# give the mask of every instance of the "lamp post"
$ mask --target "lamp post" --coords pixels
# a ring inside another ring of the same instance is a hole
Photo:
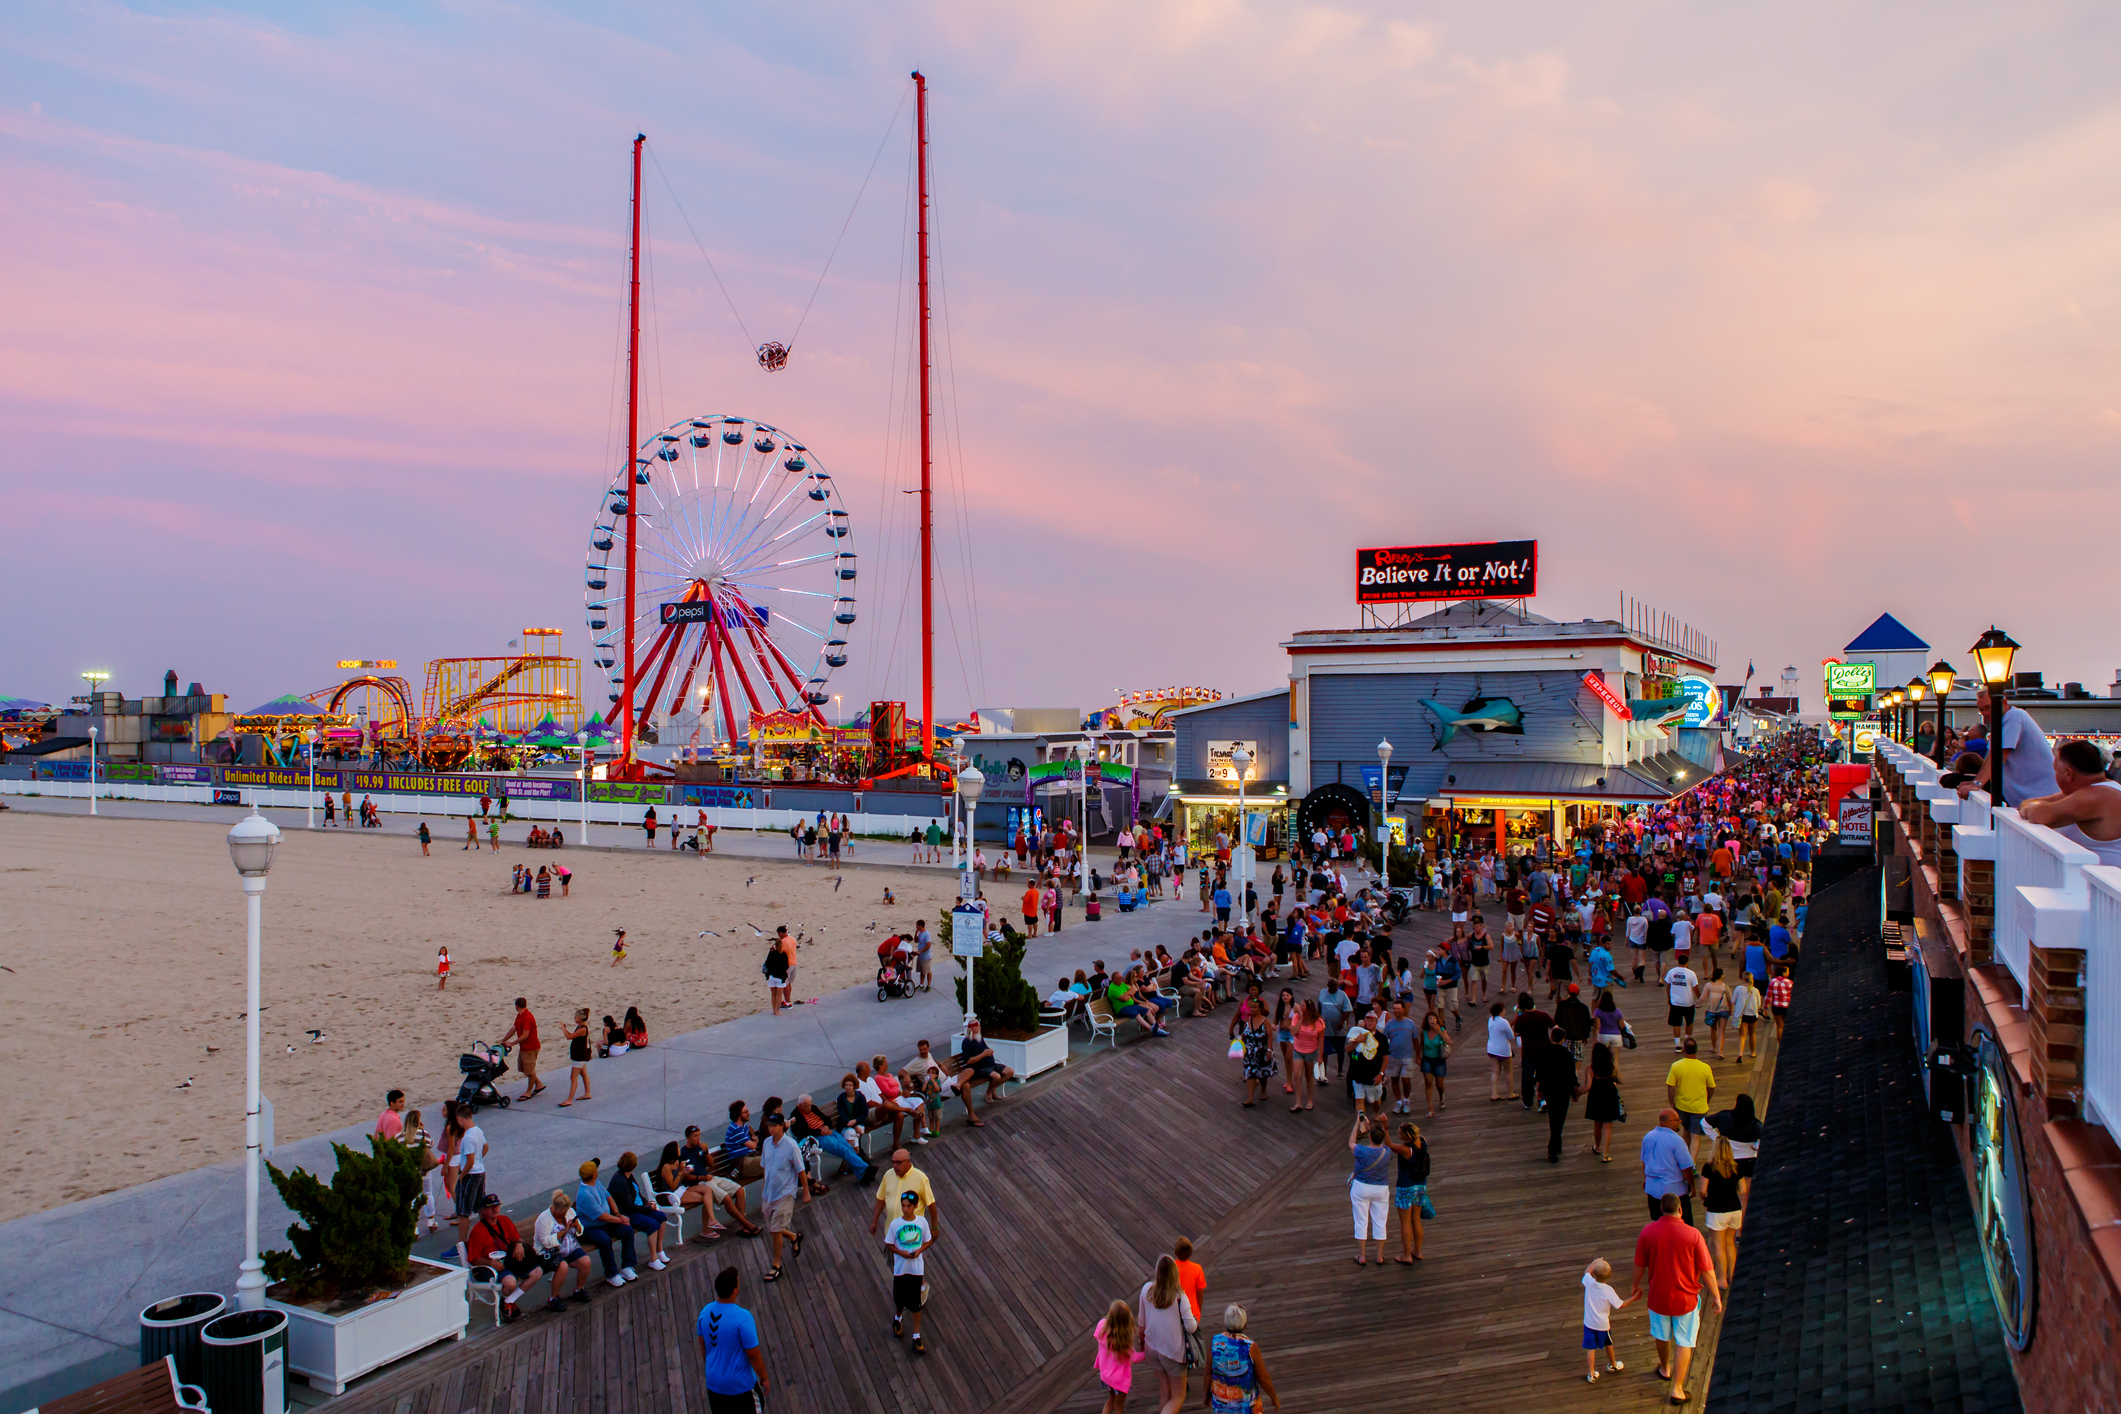
[[[252,815],[239,821],[227,836],[231,858],[242,880],[246,906],[247,936],[245,1246],[237,1287],[237,1303],[240,1309],[263,1309],[266,1283],[259,1253],[258,1209],[261,1150],[260,1051],[259,1022],[262,899],[269,870],[281,839],[280,831],[254,807]]]
[[[1988,751],[1991,798],[1996,807],[2008,805],[2004,792],[2003,749],[2003,719],[2006,708],[2006,692],[2012,677],[2012,667],[2015,651],[2021,646],[1994,625],[1970,648],[1976,660],[1979,679],[1989,694],[1991,720]]]
[[[1082,831],[1079,850],[1078,873],[1078,893],[1085,896],[1089,891],[1088,838],[1088,806],[1089,780],[1097,749],[1087,734],[1075,747],[1081,762],[1082,790]]]
[[[1933,756],[1939,765],[1945,764],[1943,754],[1947,723],[1947,700],[1955,682],[1956,670],[1947,662],[1940,660],[1931,666],[1928,673],[1930,686],[1936,701],[1937,726],[1933,746]]]
[[[1249,878],[1245,865],[1249,858],[1248,832],[1246,826],[1245,786],[1252,755],[1242,744],[1233,748],[1231,759],[1238,786],[1238,836],[1234,858],[1238,862],[1236,900],[1238,916],[1243,930],[1249,931],[1249,915],[1245,900],[1245,886]]]
[[[1908,742],[1911,747],[1916,746],[1922,721],[1922,710],[1921,705],[1927,696],[1928,685],[1920,675],[1910,679],[1905,690],[1911,704],[1910,711],[1910,728],[1908,734]]]
[[[575,738],[582,751],[581,786],[582,815],[580,844],[586,846],[588,842],[589,816],[589,789],[591,777],[589,737],[585,730],[577,733]]]
[[[972,846],[972,821],[984,784],[984,775],[974,766],[968,765],[958,772],[955,786],[963,822],[963,838],[961,856],[958,863],[960,905],[971,903],[976,898],[977,887],[970,865]],[[966,958],[966,1030],[975,1018],[973,987],[975,967],[973,957]],[[953,943],[957,936],[953,925]]]
[[[1390,824],[1387,815],[1390,802],[1389,763],[1394,749],[1388,739],[1381,739],[1376,748],[1381,768],[1379,825],[1381,829],[1380,884],[1388,902],[1390,897],[1389,876],[1389,850],[1391,846]]]
[[[96,754],[99,729],[93,725],[89,728],[90,746],[88,791],[89,805],[89,813],[94,817],[97,813],[96,770]]]
[[[316,781],[315,751],[318,738],[318,731],[313,727],[305,730],[302,735],[309,766],[309,789],[306,804],[306,828],[311,830],[315,828],[314,812]]]

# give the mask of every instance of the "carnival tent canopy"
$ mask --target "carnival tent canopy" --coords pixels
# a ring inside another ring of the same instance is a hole
[[[324,716],[323,709],[306,699],[292,694],[284,694],[241,715],[250,716]]]
[[[17,697],[0,697],[0,712],[42,711],[50,710],[50,704],[32,699]]]

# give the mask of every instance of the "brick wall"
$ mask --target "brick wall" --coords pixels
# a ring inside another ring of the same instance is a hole
[[[2026,1350],[2012,1353],[2014,1370],[2027,1414],[2076,1414],[2089,1410],[2121,1410],[2121,1254],[2121,1146],[2103,1127],[2075,1118],[2084,1002],[2076,981],[2081,952],[2037,949],[2024,1010],[1995,985],[1992,966],[1978,980],[1971,969],[1989,964],[1985,919],[1979,957],[1967,948],[1968,919],[1958,903],[1939,905],[1935,874],[1917,867],[1912,876],[1915,909],[1930,937],[1950,943],[1925,960],[1957,970],[1965,984],[1967,1042],[1982,1024],[2001,1037],[2031,1034],[2017,1113],[2032,1207],[2037,1293],[2032,1337]],[[1968,861],[1970,894],[1979,870],[1985,898],[1993,898],[1992,864]],[[1972,1184],[1972,1157],[1967,1126],[1957,1126],[1958,1147]]]

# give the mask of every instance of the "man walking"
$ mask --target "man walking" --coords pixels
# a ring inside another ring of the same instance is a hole
[[[1548,1162],[1559,1163],[1562,1150],[1562,1138],[1572,1100],[1578,1092],[1575,1062],[1560,1026],[1550,1028],[1547,1045],[1542,1048],[1531,1069],[1545,1103],[1549,1125]]]
[[[884,1240],[892,1253],[893,1275],[893,1337],[901,1337],[909,1317],[913,1338],[910,1352],[916,1356],[926,1353],[921,1328],[925,1292],[924,1253],[933,1244],[932,1225],[918,1213],[920,1196],[910,1188],[899,1192],[899,1216]]]
[[[1669,1398],[1674,1405],[1690,1400],[1685,1384],[1698,1336],[1701,1290],[1705,1284],[1719,1313],[1723,1310],[1723,1296],[1704,1236],[1680,1216],[1680,1199],[1667,1194],[1661,1201],[1659,1215],[1639,1235],[1634,1258],[1635,1277],[1630,1296],[1647,1292],[1650,1329],[1659,1353],[1658,1376],[1672,1380]]]
[[[500,1044],[507,1045],[513,1042],[517,1047],[517,1065],[526,1083],[526,1088],[517,1103],[526,1101],[546,1089],[537,1074],[541,1046],[535,1017],[529,1009],[526,998],[518,996],[515,1000],[515,1015],[513,1025]]]
[[[1669,1105],[1678,1112],[1691,1149],[1692,1138],[1700,1135],[1716,1086],[1712,1067],[1698,1059],[1696,1041],[1690,1037],[1684,1041],[1684,1053],[1668,1070],[1666,1085]]]
[[[916,1214],[929,1222],[932,1237],[938,1219],[935,1196],[927,1175],[912,1165],[910,1151],[898,1147],[890,1156],[890,1169],[884,1176],[878,1188],[870,1225],[872,1235],[876,1234],[887,1208],[901,1212],[900,1193],[910,1192],[917,1196]]]
[[[1641,1148],[1647,1206],[1653,1222],[1663,1211],[1662,1204],[1667,1198],[1678,1202],[1688,1224],[1692,1223],[1691,1194],[1697,1176],[1689,1144],[1681,1131],[1681,1121],[1676,1111],[1668,1108],[1660,1112],[1656,1126],[1645,1134]]]
[[[738,1302],[740,1272],[732,1266],[721,1269],[715,1281],[716,1300],[703,1308],[696,1323],[703,1362],[708,1414],[756,1414],[770,1385],[754,1316]]]
[[[767,1138],[759,1153],[764,1176],[762,1196],[771,1244],[771,1267],[763,1279],[770,1283],[782,1278],[781,1246],[784,1235],[791,1243],[791,1257],[800,1257],[804,1238],[792,1227],[796,1202],[809,1202],[808,1193],[802,1181],[805,1170],[800,1146],[787,1136],[785,1117],[777,1111],[766,1117]]]

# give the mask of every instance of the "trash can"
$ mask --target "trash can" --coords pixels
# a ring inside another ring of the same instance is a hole
[[[192,1293],[164,1299],[144,1309],[140,1315],[140,1362],[144,1365],[158,1362],[166,1356],[173,1357],[181,1383],[203,1385],[202,1327],[227,1310],[227,1299],[218,1293]]]
[[[201,1330],[205,1378],[201,1381],[214,1414],[285,1414],[287,1403],[287,1352],[289,1319],[283,1311],[246,1310],[220,1315]]]

